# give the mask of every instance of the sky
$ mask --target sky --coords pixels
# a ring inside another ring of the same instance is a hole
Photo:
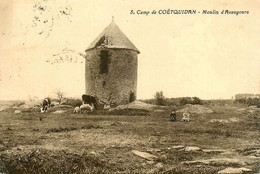
[[[260,2],[256,0],[249,1],[225,0],[216,1],[190,0],[178,1],[174,0],[150,1],[131,0],[133,1],[120,0],[0,0],[0,100],[7,100],[26,99],[36,96],[40,98],[48,96],[54,96],[57,89],[65,92],[68,97],[79,97],[85,92],[85,86],[84,51],[89,45],[103,30],[111,21],[113,16],[116,24],[141,52],[138,56],[138,70],[137,99],[151,99],[157,91],[162,91],[167,98],[178,97],[195,96],[205,99],[229,99],[237,93],[260,93]],[[151,11],[168,10],[196,10],[198,14],[130,14],[131,10]],[[215,11],[229,10],[234,11],[249,11],[249,14],[242,14],[238,15],[232,14],[227,15],[215,14],[202,14],[202,10]]]

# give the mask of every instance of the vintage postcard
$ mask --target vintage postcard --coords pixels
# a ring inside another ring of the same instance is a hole
[[[121,0],[1,0],[0,7],[0,173],[176,173],[260,173],[260,24],[260,2],[256,0],[249,1],[223,0],[216,1],[188,0],[181,1],[175,0],[152,1],[133,0],[129,1]]]

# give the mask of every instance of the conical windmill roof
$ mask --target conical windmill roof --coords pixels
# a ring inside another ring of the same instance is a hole
[[[114,22],[113,20],[89,46],[86,50],[87,51],[94,48],[102,46],[109,48],[126,49],[135,50],[139,54],[140,52],[135,46],[127,37],[119,28]]]

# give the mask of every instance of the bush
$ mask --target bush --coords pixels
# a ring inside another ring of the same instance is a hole
[[[260,108],[260,98],[250,98],[246,99],[245,98],[241,99],[237,99],[236,98],[235,103],[245,104],[249,106],[258,106],[256,107]]]
[[[80,106],[82,103],[81,99],[70,98],[66,98],[65,102],[66,100],[65,104],[70,105],[74,107]]]
[[[192,98],[193,100],[191,104],[197,104],[202,105],[203,104],[201,99],[197,97],[194,97]]]
[[[182,106],[185,105],[189,103],[188,99],[184,98],[183,97],[180,101],[180,105]]]
[[[188,97],[187,98],[183,98],[180,100],[180,104],[181,106],[184,105],[189,104],[196,105],[194,104],[202,105],[203,103],[201,99],[197,97],[191,97],[193,98]]]
[[[168,106],[176,106],[177,104],[175,103],[177,103],[174,98],[165,98],[164,100],[164,104]]]
[[[155,101],[156,106],[157,105],[161,105],[161,106],[165,105],[165,99],[164,95],[162,91],[158,91],[158,93],[157,91],[154,97]]]
[[[247,101],[248,106],[258,106],[256,107],[260,108],[260,99],[258,98],[248,98]]]
[[[247,104],[247,99],[235,99],[235,103],[246,104]]]
[[[66,97],[65,98],[65,93],[58,89],[56,92],[56,93],[58,100],[59,104],[61,104],[61,103]]]

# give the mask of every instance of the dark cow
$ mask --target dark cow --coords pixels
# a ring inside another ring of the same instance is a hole
[[[92,106],[94,106],[95,109],[97,109],[97,103],[98,105],[96,97],[93,95],[89,95],[83,94],[82,97],[82,104],[88,104]]]
[[[50,98],[45,98],[42,103],[42,105],[41,112],[44,113],[42,112],[47,112],[48,107],[50,107],[51,103],[51,102]]]

